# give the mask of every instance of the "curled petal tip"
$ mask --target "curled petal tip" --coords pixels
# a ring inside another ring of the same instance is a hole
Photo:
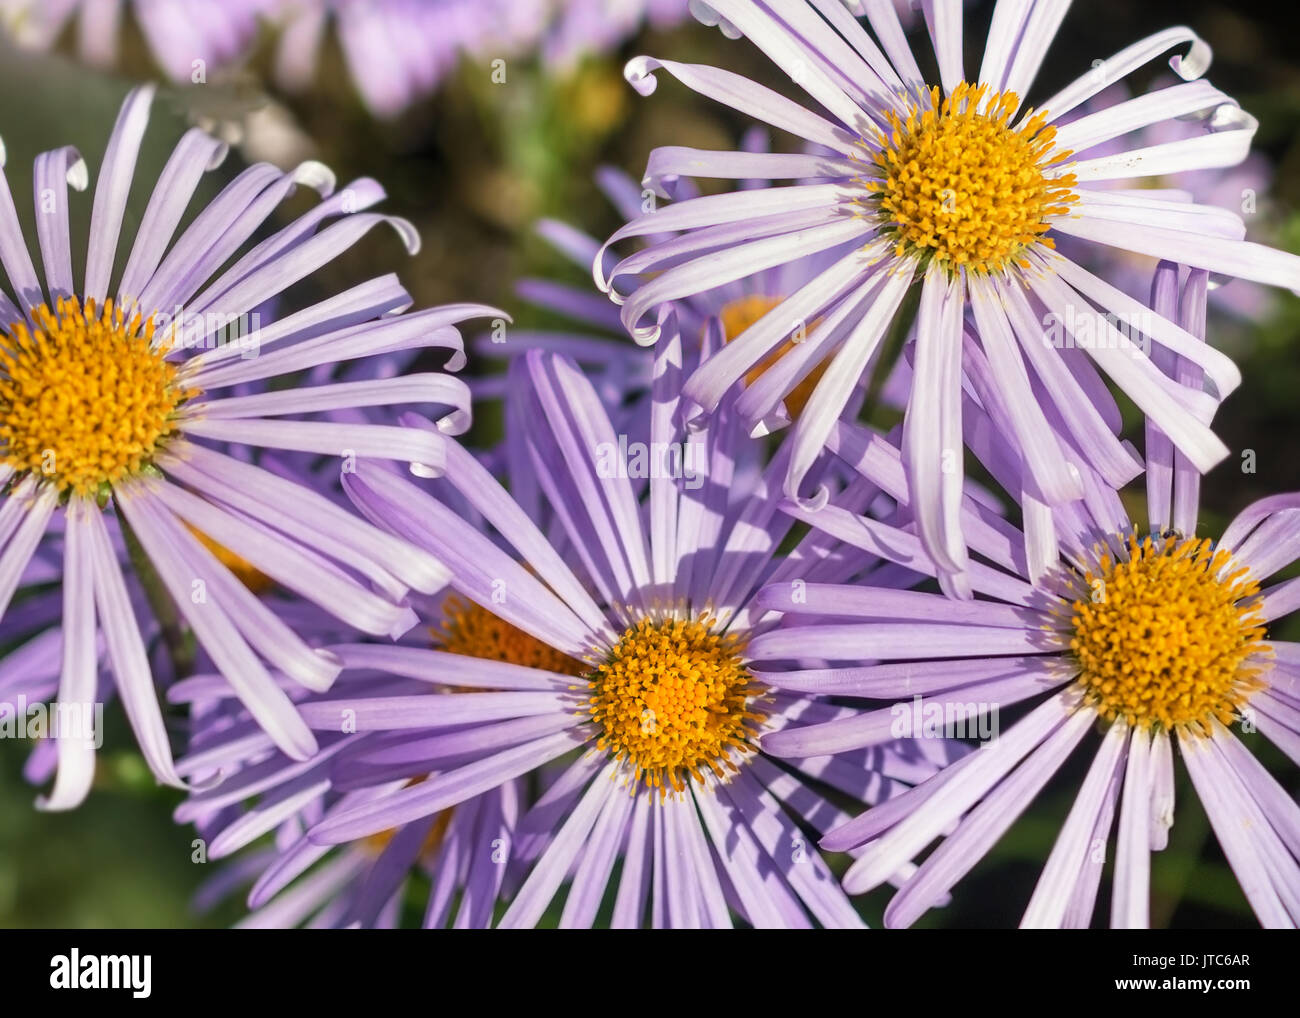
[[[624,71],[625,80],[642,96],[648,96],[654,93],[657,86],[657,80],[653,73],[659,63],[653,58],[642,55],[630,59],[625,66]]]
[[[409,464],[409,472],[418,477],[429,479],[435,479],[442,476],[442,471],[437,467],[427,464],[413,462]]]
[[[293,173],[293,179],[296,184],[304,184],[315,190],[323,197],[328,197],[333,194],[337,182],[335,174],[329,167],[319,161],[307,160],[297,166]]]
[[[421,248],[421,240],[417,229],[410,221],[400,217],[386,217],[386,221],[390,224],[400,237],[409,255],[418,254]]]
[[[820,511],[828,504],[830,497],[830,491],[826,485],[819,485],[815,492],[810,496],[806,498],[798,494],[797,490],[787,490],[787,497],[801,509],[807,512],[814,513]]]
[[[631,332],[632,337],[637,344],[641,346],[653,346],[659,339],[661,332],[661,327],[657,323],[656,325],[632,329]]]

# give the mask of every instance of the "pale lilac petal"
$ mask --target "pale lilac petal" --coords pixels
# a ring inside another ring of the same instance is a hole
[[[884,277],[883,284],[832,360],[808,399],[791,438],[792,449],[784,485],[786,496],[798,497],[802,481],[820,453],[854,389],[860,385],[865,370],[902,302],[912,281],[914,265],[906,263]]]
[[[120,297],[129,305],[142,293],[156,271],[204,172],[214,170],[222,163],[227,152],[227,145],[203,131],[196,128],[187,131],[175,147],[156,183],[148,205],[142,218],[119,287]]]
[[[878,840],[869,844],[844,877],[844,888],[851,894],[863,893],[886,881],[958,817],[977,802],[1027,755],[1055,731],[1062,727],[1076,710],[1077,694],[1067,691],[1045,702],[993,742],[987,743],[974,753],[960,780],[948,782],[935,792],[924,809],[909,814]]]
[[[669,197],[680,177],[733,179],[786,180],[824,177],[853,178],[860,170],[860,165],[849,159],[837,158],[828,154],[712,151],[676,146],[662,146],[652,150],[648,158],[643,180],[644,187],[653,189],[663,197]],[[586,267],[598,256],[598,245],[582,263]]]
[[[962,0],[922,0],[922,8],[940,70],[940,77],[945,93],[951,94],[964,79],[962,56],[963,26]]]
[[[850,132],[777,93],[738,74],[705,65],[693,65],[640,56],[629,61],[624,71],[625,78],[643,97],[652,94],[658,84],[653,72],[660,69],[666,70],[684,85],[747,116],[832,150],[851,155],[856,152],[856,140]]]
[[[453,376],[440,373],[414,373],[394,378],[335,383],[211,400],[195,405],[195,412],[210,420],[230,419],[318,412],[343,409],[390,406],[405,404],[435,404],[449,408],[453,415],[444,419],[444,431],[451,434],[463,433],[468,428],[470,392],[465,382]]]
[[[845,125],[857,129],[866,116],[860,107],[816,60],[811,49],[804,44],[802,39],[756,5],[745,0],[710,0],[709,6],[750,40],[800,87]]]
[[[197,445],[174,446],[158,461],[161,468],[212,500],[220,502],[249,518],[259,520],[327,554],[342,555],[347,563],[397,598],[403,593],[402,585],[430,594],[445,587],[449,572],[431,555],[363,521],[318,492],[269,471]]]
[[[1246,897],[1260,922],[1266,928],[1294,928],[1295,921],[1288,915],[1249,831],[1252,825],[1241,802],[1235,800],[1231,771],[1203,737],[1180,738],[1181,754],[1215,832]]]
[[[1002,91],[1011,91],[1023,98],[1034,82],[1045,56],[1056,35],[1061,23],[1069,9],[1069,4],[1064,2],[1047,2],[1035,4],[1015,44],[1011,64],[1001,85]],[[955,5],[960,8],[960,0],[955,0]]]
[[[450,568],[456,588],[480,605],[491,605],[495,614],[564,653],[580,658],[590,650],[592,634],[561,600],[516,561],[457,514],[410,483],[383,470],[359,462],[357,473],[343,475],[344,488],[360,510],[373,522],[435,555]]]
[[[1070,502],[1082,497],[1081,482],[1064,457],[1034,397],[1026,370],[1005,312],[992,285],[977,275],[969,279],[972,309],[991,368],[1000,385],[1018,446],[1025,459],[1027,468],[1045,499],[1052,503]]]
[[[328,647],[350,669],[373,669],[387,674],[435,684],[480,689],[550,692],[574,688],[575,680],[572,675],[551,672],[528,666],[417,647],[394,646],[379,644],[347,644]]]
[[[94,511],[86,514],[85,523],[88,552],[93,561],[95,599],[108,656],[116,681],[117,689],[143,757],[158,781],[176,787],[185,787],[175,768],[163,716],[159,705],[151,668],[126,586],[101,515]]]
[[[1155,734],[1152,741],[1150,766],[1152,777],[1152,784],[1150,808],[1150,835],[1148,844],[1150,851],[1161,851],[1167,846],[1168,833],[1174,822],[1175,792],[1175,780],[1171,737],[1168,732],[1160,731]]]
[[[688,379],[683,391],[684,397],[707,411],[714,410],[734,384],[781,345],[800,325],[813,321],[820,311],[851,288],[860,285],[862,274],[870,268],[872,260],[884,250],[880,245],[869,245],[849,253],[805,284],[705,361]]]
[[[610,761],[592,782],[561,828],[554,834],[547,849],[533,867],[528,877],[517,892],[499,923],[499,928],[530,928],[536,925],[568,873],[571,865],[585,846],[590,851],[596,842],[588,840],[593,827],[610,797],[620,797],[622,793],[614,779],[620,765],[615,761]]]
[[[68,146],[38,155],[32,172],[37,214],[36,220],[46,284],[51,301],[72,296],[75,292],[69,227],[68,188],[83,192],[88,185],[88,172],[85,162],[75,148]]]
[[[938,846],[890,903],[885,912],[886,925],[893,928],[909,927],[971,870],[1023,812],[1065,761],[1092,725],[1094,718],[1091,712],[1082,709],[1057,728],[1032,751],[1009,777],[999,783],[961,822],[955,831]]]
[[[918,313],[913,388],[904,423],[902,450],[912,494],[911,504],[920,538],[943,574],[961,574],[967,563],[966,547],[958,517],[964,477],[960,428],[962,281],[948,281],[936,262],[927,272]]]
[[[259,419],[229,420],[212,420],[197,417],[185,419],[184,430],[187,434],[217,441],[333,456],[342,458],[349,455],[403,461],[431,476],[441,473],[445,462],[444,436],[437,433],[384,425],[286,421]]]
[[[302,778],[280,786],[261,799],[210,841],[207,850],[209,859],[221,859],[241,849],[296,815],[304,806],[325,794],[330,788],[329,778],[316,775],[317,779],[314,783]]]
[[[1130,739],[1121,801],[1116,859],[1112,893],[1111,928],[1149,928],[1150,872],[1150,806],[1153,789],[1151,770],[1151,746],[1149,732],[1137,728]]]
[[[606,618],[589,593],[537,526],[472,454],[456,443],[448,446],[446,478],[518,552],[521,560],[555,591],[593,633],[612,635]]]
[[[529,440],[540,465],[539,480],[556,512],[560,514],[575,544],[591,545],[588,561],[605,596],[621,604],[639,604],[651,577],[647,544],[637,501],[628,477],[602,467],[608,458],[618,456],[619,439],[593,387],[573,363],[531,351],[524,358],[533,387],[526,393],[530,404],[539,407],[542,426]]]
[[[742,912],[751,925],[758,929],[807,928],[811,926],[806,914],[778,868],[773,865],[747,823],[736,823],[734,815],[713,791],[704,791],[695,800],[714,848],[725,869],[740,902]]]
[[[1215,132],[1071,163],[1070,171],[1080,183],[1110,180],[1128,180],[1141,177],[1159,177],[1199,170],[1235,166],[1241,163],[1249,153],[1250,145],[1258,126],[1257,120],[1232,105],[1223,105],[1217,109],[1211,119],[1216,128]]]
[[[637,929],[642,925],[650,879],[649,859],[652,841],[650,829],[650,796],[644,795],[635,798],[624,850],[622,870],[610,925],[613,929]]]
[[[147,493],[132,486],[116,493],[115,502],[124,514],[173,600],[194,630],[198,640],[244,704],[285,753],[294,759],[305,760],[317,750],[316,741],[287,696],[274,682],[219,604],[212,600],[197,605],[191,598],[192,582],[211,570],[201,562],[187,561],[179,550],[172,545],[163,510],[153,506]]]
[[[0,617],[4,616],[27,567],[44,535],[58,501],[58,493],[53,485],[38,485],[29,478],[24,479],[6,498],[0,509]]]
[[[468,724],[480,724],[515,718],[575,711],[575,698],[569,694],[542,692],[481,692],[471,697],[444,693],[386,697],[370,695],[302,703],[298,708],[299,715],[313,728],[324,731],[353,731],[362,732],[450,727]]]
[[[610,878],[612,874],[618,850],[626,835],[626,829],[635,799],[631,796],[616,792],[607,796],[577,866],[559,923],[560,928],[591,928],[594,924]],[[544,866],[546,855],[536,865]]]
[[[386,635],[411,624],[409,608],[391,604],[352,581],[323,568],[288,542],[279,540],[181,488],[168,482],[146,481],[148,495],[198,531],[247,561],[256,563],[259,570],[335,615],[374,635]],[[329,688],[341,666],[330,653],[310,649],[300,637],[192,536],[188,534],[183,546],[187,560],[205,562],[217,597],[232,620],[269,662],[309,688],[319,691]]]
[[[63,655],[57,699],[60,729],[55,741],[59,766],[53,788],[48,796],[39,796],[35,805],[39,810],[60,811],[78,807],[89,792],[94,778],[96,737],[103,734],[93,731],[97,669],[94,558],[86,515],[99,512],[98,507],[81,498],[75,498],[68,504],[64,554],[63,587]],[[69,724],[80,730],[64,732],[63,727]]]
[[[1094,837],[1100,819],[1105,811],[1110,787],[1118,779],[1125,757],[1130,726],[1120,718],[1112,723],[1076,796],[1040,876],[1020,924],[1021,928],[1061,928],[1065,923],[1073,892],[1081,879],[1080,874],[1096,869],[1098,881],[1104,858],[1097,859]]]
[[[438,774],[425,782],[402,790],[382,802],[345,811],[324,820],[311,830],[310,836],[316,843],[343,843],[376,834],[423,816],[438,812],[499,785],[563,755],[582,743],[585,737],[582,733],[563,732],[524,744],[456,769]]]
[[[1083,219],[1069,219],[1057,222],[1054,227],[1059,232],[1119,249],[1159,259],[1167,259],[1233,277],[1286,288],[1294,292],[1300,291],[1300,256],[1251,242],[1212,237],[1149,225],[1140,226],[1115,222]]]
[[[151,84],[134,89],[124,102],[109,140],[101,165],[94,196],[82,298],[101,304],[108,295],[113,263],[139,150],[148,121],[150,106],[156,89]]]
[[[1192,80],[1201,76],[1209,67],[1211,56],[1210,47],[1189,28],[1175,27],[1158,32],[1127,47],[1108,59],[1096,65],[1087,73],[1058,93],[1040,104],[1040,108],[1049,112],[1049,122],[1057,120],[1107,87],[1163,53],[1186,42],[1191,43],[1188,53],[1171,61],[1177,73],[1185,80]]]
[[[1067,367],[1065,361],[1043,341],[1043,326],[1018,284],[997,279],[996,286],[1022,349],[1065,424],[1067,433],[1073,437],[1090,464],[1112,485],[1122,487],[1140,471],[1141,466],[1117,438]]]
[[[0,262],[10,283],[14,288],[18,305],[21,310],[14,320],[24,320],[28,310],[45,302],[45,296],[30,256],[6,175],[0,167]]]
[[[801,831],[746,768],[720,787],[720,792],[728,798],[739,813],[738,821],[746,824],[811,914],[826,928],[862,928],[864,924],[834,879],[822,856],[806,846]]]

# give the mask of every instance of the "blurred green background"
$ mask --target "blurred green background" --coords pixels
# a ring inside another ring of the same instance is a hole
[[[517,301],[511,287],[520,276],[550,276],[581,284],[585,277],[534,237],[529,227],[540,215],[564,219],[601,238],[621,224],[591,182],[595,168],[608,163],[638,176],[650,149],[662,144],[731,148],[747,123],[664,77],[656,95],[642,100],[621,79],[623,60],[640,52],[724,66],[784,89],[755,48],[692,22],[672,32],[644,34],[613,54],[590,58],[560,77],[523,58],[509,61],[506,84],[493,84],[488,68],[465,63],[436,94],[391,123],[378,123],[361,110],[335,50],[329,52],[316,89],[304,97],[266,91],[267,46],[243,69],[190,89],[163,88],[136,177],[153,180],[187,120],[244,122],[246,147],[201,186],[208,198],[253,154],[285,165],[310,156],[334,167],[341,185],[358,176],[373,176],[389,191],[384,210],[415,221],[424,239],[421,252],[408,260],[391,234],[378,230],[300,289],[304,299],[393,267],[421,305],[477,300],[505,307],[521,325],[558,324]],[[195,887],[212,870],[190,862],[192,833],[169,820],[177,796],[157,789],[124,737],[124,720],[110,711],[109,735],[91,799],[74,814],[48,815],[33,811],[34,790],[20,779],[25,746],[0,740],[0,927],[228,925],[238,914],[235,908],[200,917],[188,906]],[[1251,236],[1300,251],[1300,73],[1291,36],[1275,20],[1276,5],[1239,2],[1091,0],[1073,5],[1031,98],[1045,96],[1135,39],[1171,24],[1188,23],[1215,48],[1211,80],[1261,120],[1256,146],[1274,165],[1267,223],[1250,223]],[[1235,455],[1213,472],[1204,485],[1204,532],[1213,535],[1233,512],[1262,495],[1299,488],[1300,299],[1279,293],[1267,318],[1248,322],[1213,319],[1211,340],[1238,358],[1246,383],[1225,404],[1216,426],[1233,450],[1254,449],[1257,472],[1243,475]],[[128,29],[121,69],[111,76],[83,70],[68,57],[0,52],[0,134],[9,153],[5,171],[25,218],[32,156],[60,144],[75,144],[96,171],[118,105],[131,83],[154,76],[143,42]],[[1075,760],[959,889],[953,907],[928,913],[924,925],[1007,926],[1016,923],[1081,777],[1083,760]],[[1253,919],[1185,780],[1169,848],[1153,859],[1153,923],[1196,926],[1253,925]],[[989,16],[988,3],[971,4],[967,65],[975,66]],[[1296,772],[1256,735],[1247,740],[1296,791]],[[877,925],[887,893],[862,901],[868,920]],[[282,218],[311,205],[304,194],[286,203]],[[140,188],[128,218],[138,219],[148,190]],[[80,226],[83,238],[91,198],[80,198]],[[1276,635],[1300,639],[1295,626]]]

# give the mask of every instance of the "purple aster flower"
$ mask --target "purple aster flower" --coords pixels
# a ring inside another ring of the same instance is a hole
[[[689,18],[689,0],[542,0],[549,11],[548,25],[541,44],[542,59],[550,65],[569,66],[586,54],[598,54],[613,50],[640,31],[644,24],[660,30],[674,27]]]
[[[260,17],[274,0],[0,0],[0,29],[20,47],[44,51],[52,49],[71,24],[75,24],[77,57],[94,67],[109,68],[117,65],[123,14],[129,9],[161,70],[174,82],[192,82],[198,72],[203,74],[243,59],[256,38]]]
[[[321,43],[332,24],[350,75],[366,107],[378,117],[394,117],[416,100],[432,93],[463,56],[485,59],[511,56],[535,40],[541,28],[542,8],[537,2],[514,3],[509,0],[278,0],[274,17],[281,31],[276,61],[276,77],[285,88],[300,90],[310,86],[316,75]]]
[[[828,834],[824,848],[861,851],[843,879],[851,894],[874,888],[936,840],[942,839],[887,907],[886,924],[907,927],[945,896],[1018,818],[1062,764],[1098,726],[1105,732],[1025,911],[1023,926],[1087,926],[1093,914],[1105,859],[1093,847],[1117,839],[1110,917],[1113,926],[1147,925],[1151,853],[1163,849],[1174,818],[1175,758],[1180,756],[1244,893],[1263,925],[1294,927],[1300,918],[1300,807],[1230,728],[1259,732],[1300,763],[1300,645],[1268,639],[1266,628],[1295,608],[1300,580],[1263,584],[1298,557],[1297,494],[1269,497],[1245,509],[1215,542],[1197,536],[1198,472],[1154,426],[1147,425],[1147,536],[1140,536],[1115,493],[1090,476],[1086,500],[1059,512],[1051,546],[1028,558],[1014,528],[963,503],[972,533],[974,602],[954,602],[934,593],[841,585],[809,586],[800,605],[780,586],[762,591],[757,604],[786,612],[783,625],[750,641],[760,680],[789,692],[895,702],[845,720],[789,728],[762,738],[764,752],[795,757],[857,751],[916,729],[917,720],[963,708],[985,712],[1017,704],[1032,708],[1006,731],[928,781]],[[814,526],[930,575],[940,567],[920,549],[915,536],[831,505],[816,513],[793,510]],[[841,423],[835,442],[857,471],[908,504],[899,449],[879,437]],[[1192,270],[1179,298],[1177,266],[1161,264],[1154,288],[1154,307],[1198,336],[1204,331],[1206,272]],[[1018,465],[998,456],[997,421],[985,422],[971,444],[1016,488]],[[1195,382],[1200,369],[1182,359],[1173,370]]]
[[[279,747],[297,759],[315,753],[317,742],[268,667],[311,689],[326,689],[342,666],[334,656],[309,646],[224,563],[212,543],[359,631],[385,637],[403,632],[416,621],[402,599],[409,589],[439,590],[447,573],[439,562],[363,522],[326,496],[248,460],[257,448],[342,459],[344,471],[364,456],[400,460],[426,473],[440,468],[448,439],[468,425],[468,388],[442,373],[274,389],[270,383],[327,362],[343,362],[413,347],[447,350],[452,369],[464,362],[457,322],[494,311],[466,304],[399,315],[411,300],[393,275],[381,276],[264,325],[249,313],[340,254],[377,225],[392,225],[412,251],[419,242],[409,222],[366,210],[384,196],[375,181],[360,179],[335,195],[330,171],[312,162],[287,173],[264,163],[246,168],[178,234],[178,228],[203,173],[219,164],[225,146],[195,129],[182,137],[152,191],[119,277],[113,269],[153,89],[128,95],[108,143],[94,197],[84,272],[75,282],[69,228],[68,191],[88,186],[87,167],[71,146],[41,154],[33,169],[41,274],[32,263],[7,184],[0,175],[0,262],[15,300],[0,292],[0,493],[0,625],[8,643],[8,612],[19,589],[42,581],[54,560],[62,592],[59,704],[88,705],[95,695],[100,647],[149,765],[161,781],[179,785],[154,691],[154,675],[121,564],[123,549],[147,594],[176,616]],[[88,739],[58,739],[59,773],[44,808],[69,808],[83,799],[93,775],[94,747]],[[433,404],[440,423],[431,431],[313,419],[341,408]],[[315,208],[249,246],[281,201],[304,182],[325,196]]]
[[[657,340],[656,308],[733,280],[845,245],[850,251],[707,360],[685,382],[683,402],[691,415],[713,412],[726,392],[802,328],[808,337],[737,404],[743,426],[759,432],[789,423],[786,393],[832,357],[794,428],[784,491],[814,507],[827,497],[824,488],[809,496],[804,478],[909,295],[918,295],[913,383],[901,442],[919,534],[951,592],[965,594],[968,556],[959,519],[962,478],[962,389],[975,347],[987,355],[997,393],[1012,413],[1006,437],[1026,460],[1029,484],[1048,505],[1062,506],[1082,496],[1082,480],[1065,466],[1054,418],[1109,485],[1121,486],[1142,469],[1108,423],[1107,375],[1202,472],[1228,452],[1207,424],[1217,404],[1240,380],[1232,362],[1108,282],[1052,250],[1056,234],[1190,264],[1218,273],[1300,290],[1300,258],[1245,241],[1241,219],[1228,211],[1155,195],[1097,187],[1101,181],[1234,165],[1245,157],[1257,123],[1201,77],[1209,62],[1208,46],[1186,27],[1166,30],[1133,44],[1032,109],[1021,106],[1069,5],[1009,0],[997,3],[980,67],[969,79],[963,63],[963,15],[959,0],[936,0],[923,6],[941,80],[925,81],[889,0],[864,3],[874,37],[836,0],[721,0],[708,4],[722,21],[757,45],[822,109],[816,112],[730,71],[639,56],[625,74],[642,94],[653,92],[661,69],[690,88],[833,154],[717,152],[671,146],[651,153],[645,183],[670,198],[664,183],[684,177],[796,182],[680,201],[632,220],[606,243],[674,233],[605,271],[603,254],[593,262],[597,282],[622,306],[622,321],[640,343]],[[1188,52],[1169,61],[1181,83],[1114,105],[1061,128],[1057,121],[1108,85],[1170,50],[1187,44]],[[1095,147],[1138,129],[1178,117],[1199,119],[1203,131],[1191,139],[1092,158]],[[1151,348],[1189,359],[1210,377],[1208,391],[1189,390],[1160,369]]]
[[[58,761],[54,728],[60,721],[58,694],[63,662],[63,595],[58,585],[63,569],[63,513],[51,517],[49,530],[24,573],[20,594],[3,618],[3,637],[12,650],[0,660],[0,719],[11,719],[13,735],[31,740],[34,744],[22,774],[31,785],[44,785],[54,777]],[[137,620],[155,682],[166,687],[187,671],[210,672],[216,667],[202,645],[191,645],[180,630],[160,620],[131,565],[119,528],[109,526],[113,557],[122,572],[132,612]],[[316,605],[292,595],[252,565],[198,531],[190,528],[208,550],[302,640],[314,648],[357,638],[358,634]],[[245,447],[231,450],[238,455],[253,453],[260,468],[341,501],[342,491],[336,470],[300,462],[310,458]],[[107,733],[99,731],[99,706],[106,708],[117,699],[117,690],[104,639],[96,640],[97,676],[92,714],[95,741]],[[169,764],[155,762],[152,754],[162,743],[144,745],[145,756],[156,770]],[[83,725],[88,719],[72,711],[68,723]],[[256,385],[232,387],[235,393],[256,391]],[[136,712],[127,698],[128,718]]]
[[[422,872],[430,883],[422,925],[481,928],[489,925],[506,871],[505,865],[523,792],[520,782],[506,782],[436,815],[340,846],[318,845],[307,839],[306,830],[339,812],[379,800],[411,784],[409,779],[382,777],[386,750],[382,733],[321,732],[321,750],[308,762],[295,761],[276,748],[217,675],[189,678],[173,688],[173,699],[191,706],[191,748],[176,766],[197,788],[175,812],[178,822],[193,822],[204,843],[205,861],[223,864],[200,890],[195,903],[202,910],[246,886],[249,914],[237,924],[242,927],[390,927],[398,925],[402,900],[414,873]],[[404,648],[371,647],[358,650],[390,665],[383,671],[353,666],[342,675],[331,696],[381,697],[426,695],[428,686],[418,678],[395,676]],[[323,697],[302,690],[295,698],[309,712]]]
[[[442,618],[443,651],[353,647],[333,648],[347,663],[422,679],[429,688],[415,697],[358,695],[302,707],[311,725],[336,729],[342,716],[388,739],[374,763],[374,780],[424,779],[376,800],[339,811],[308,832],[320,845],[352,842],[432,816],[517,777],[553,775],[522,821],[510,856],[523,871],[501,924],[534,926],[562,884],[572,878],[561,925],[590,926],[609,887],[615,896],[612,925],[729,926],[734,913],[760,926],[860,925],[808,838],[848,818],[818,788],[825,785],[860,801],[879,801],[928,775],[962,748],[950,743],[883,745],[847,758],[811,758],[783,767],[754,749],[757,737],[795,721],[835,720],[841,709],[801,696],[772,695],[751,681],[746,646],[767,624],[750,606],[758,584],[874,575],[880,583],[911,576],[821,536],[801,539],[782,554],[791,525],[772,498],[785,466],[780,453],[761,471],[743,474],[732,467],[750,444],[737,430],[729,405],[687,444],[675,414],[681,365],[692,363],[672,322],[664,322],[673,337],[657,351],[649,449],[626,449],[590,384],[570,359],[534,350],[514,362],[514,395],[530,428],[518,438],[527,474],[511,473],[512,498],[468,452],[451,452],[442,484],[456,488],[486,521],[479,528],[393,471],[363,463],[344,483],[366,515],[447,562],[459,600]],[[860,483],[846,496],[865,509],[874,489]],[[648,498],[639,502],[632,483],[648,471]],[[619,858],[624,862],[616,891],[610,884]]]

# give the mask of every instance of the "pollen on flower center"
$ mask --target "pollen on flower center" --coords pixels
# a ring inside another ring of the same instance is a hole
[[[874,157],[873,175],[864,182],[885,233],[896,239],[896,255],[912,253],[940,261],[953,270],[963,266],[978,272],[995,272],[1024,262],[1024,250],[1035,242],[1052,248],[1047,219],[1065,214],[1077,199],[1074,175],[1050,176],[1051,167],[1069,158],[1070,152],[1052,153],[1056,127],[1045,125],[1046,114],[1029,110],[1015,127],[1010,122],[1020,101],[1014,92],[992,93],[988,86],[963,83],[942,101],[937,87],[931,90],[929,107],[915,106],[904,121],[891,112],[889,133],[880,132],[881,150]]]
[[[1079,669],[1078,683],[1106,720],[1122,717],[1136,726],[1168,729],[1181,725],[1207,731],[1212,718],[1229,725],[1250,694],[1262,686],[1255,657],[1267,649],[1256,584],[1224,549],[1213,550],[1209,540],[1149,537],[1141,542],[1131,536],[1126,560],[1104,554],[1084,578],[1089,591],[1072,604],[1070,650]]]
[[[110,300],[99,310],[91,300],[83,307],[77,299],[59,299],[53,312],[45,304],[33,309],[34,332],[24,322],[12,326],[0,339],[0,460],[18,471],[29,471],[76,495],[96,494],[145,468],[175,427],[175,413],[181,404],[198,393],[177,383],[177,367],[165,360],[166,348],[154,345],[154,323],[135,314],[128,319]]]
[[[433,629],[433,635],[442,650],[451,653],[509,663],[578,677],[587,670],[587,666],[507,622],[475,603],[451,595],[444,601],[442,627]]]
[[[724,333],[724,341],[729,343],[784,301],[780,296],[750,295],[733,300],[725,305],[719,313]],[[815,366],[785,397],[785,405],[792,419],[798,417],[825,371],[826,363]],[[744,379],[746,385],[752,385],[782,358],[794,349],[797,340],[793,336],[783,342],[749,370]],[[811,332],[816,322],[801,330],[805,333]],[[792,333],[797,326],[792,323]]]
[[[606,659],[590,674],[588,711],[601,730],[598,746],[635,768],[634,786],[643,783],[666,795],[669,788],[680,792],[688,776],[700,781],[706,768],[720,778],[737,769],[731,755],[753,751],[752,738],[764,716],[753,709],[753,700],[762,690],[744,665],[742,639],[715,631],[711,617],[692,619],[642,620],[626,630]]]

